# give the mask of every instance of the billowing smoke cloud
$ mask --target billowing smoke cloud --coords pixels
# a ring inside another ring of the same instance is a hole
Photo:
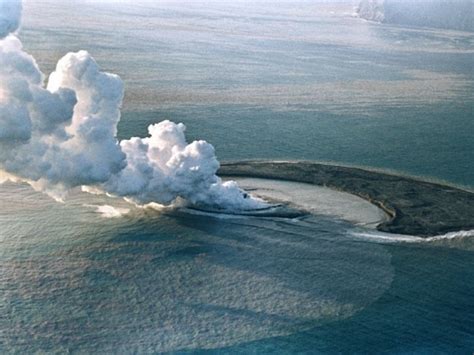
[[[264,203],[248,196],[233,182],[224,183],[215,175],[219,166],[213,147],[205,141],[185,142],[185,125],[164,121],[149,127],[149,137],[126,140],[118,142],[116,136],[123,94],[123,83],[117,75],[102,72],[92,57],[85,51],[67,54],[58,63],[55,71],[50,75],[47,87],[43,84],[44,78],[33,57],[23,51],[21,42],[13,33],[19,26],[22,2],[14,0],[0,0],[0,168],[14,178],[22,180],[58,199],[63,198],[71,188],[83,186],[83,190],[106,193],[127,198],[141,204],[151,203],[170,204],[180,198],[192,203],[227,209],[251,209],[261,207]]]
[[[9,34],[17,30],[20,24],[21,10],[21,1],[13,0],[0,0],[0,39],[5,37]]]

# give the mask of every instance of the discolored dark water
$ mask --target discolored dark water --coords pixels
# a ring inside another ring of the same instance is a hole
[[[470,232],[423,241],[413,236],[388,236],[332,217],[313,214],[298,218],[198,215],[179,210],[140,209],[119,200],[73,192],[65,204],[59,204],[25,186],[9,183],[0,186],[0,353],[70,352],[91,353],[413,353],[471,353],[474,348],[474,240]],[[88,49],[103,68],[122,75],[127,92],[118,136],[146,135],[146,125],[167,118],[186,123],[190,139],[203,138],[214,144],[220,159],[303,159],[329,161],[382,168],[474,187],[472,97],[473,80],[472,59],[474,36],[467,33],[375,25],[353,18],[351,5],[324,5],[301,1],[274,5],[212,2],[127,4],[87,2],[25,1],[24,24],[21,35],[26,49],[34,55],[45,72],[51,72],[56,61],[68,50]]]

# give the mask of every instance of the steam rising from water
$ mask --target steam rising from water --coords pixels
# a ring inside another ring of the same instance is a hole
[[[0,38],[5,38],[8,34],[17,30],[20,24],[21,12],[21,1],[17,1],[13,0],[12,1],[6,0],[0,0]]]
[[[58,63],[55,71],[50,75],[47,87],[43,86],[44,78],[33,57],[23,51],[21,42],[14,33],[20,24],[21,0],[0,0],[0,169],[8,173],[8,178],[26,181],[37,190],[43,191],[58,199],[63,199],[71,188],[82,186],[85,191],[104,193],[125,197],[139,204],[151,203],[170,204],[179,199],[195,204],[235,210],[254,209],[265,205],[262,201],[249,197],[233,182],[223,182],[215,175],[219,165],[212,145],[204,141],[186,142],[184,125],[166,121],[148,127],[149,137],[143,138],[136,137],[118,142],[116,137],[123,94],[123,83],[117,75],[102,72],[93,58],[85,50],[65,55]]]

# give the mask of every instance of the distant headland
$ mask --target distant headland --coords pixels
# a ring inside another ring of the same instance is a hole
[[[360,17],[372,21],[401,25],[440,28],[465,31],[474,31],[474,25],[473,16],[474,6],[472,0],[430,0],[418,1],[396,0],[361,0],[356,11]]]
[[[474,229],[474,193],[454,187],[402,176],[356,168],[302,161],[244,161],[240,162],[223,163],[218,173],[222,176],[242,176],[286,180],[307,183],[324,186],[356,195],[369,201],[385,211],[390,216],[390,220],[377,226],[378,230],[385,232],[429,237],[457,231]]]

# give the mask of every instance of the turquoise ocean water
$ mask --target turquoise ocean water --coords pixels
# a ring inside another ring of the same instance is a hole
[[[7,183],[0,187],[0,353],[60,352],[99,353],[176,353],[471,353],[474,349],[474,244],[471,236],[412,243],[380,238],[380,234],[368,232],[372,237],[358,238],[363,229],[331,217],[310,216],[300,220],[245,218],[217,218],[174,211],[152,211],[135,208],[123,201],[75,192],[61,205],[21,184]],[[206,139],[214,145],[220,160],[257,159],[305,159],[376,168],[443,181],[470,189],[474,187],[473,59],[474,34],[453,31],[410,28],[369,23],[353,17],[351,5],[307,1],[285,2],[153,2],[149,3],[25,0],[21,37],[27,51],[34,55],[45,74],[52,71],[57,60],[67,52],[87,48],[103,68],[123,77],[126,91],[118,137],[145,136],[147,125],[166,118],[185,123],[189,139]],[[113,211],[129,211],[113,218],[96,210],[102,206],[114,206]]]

